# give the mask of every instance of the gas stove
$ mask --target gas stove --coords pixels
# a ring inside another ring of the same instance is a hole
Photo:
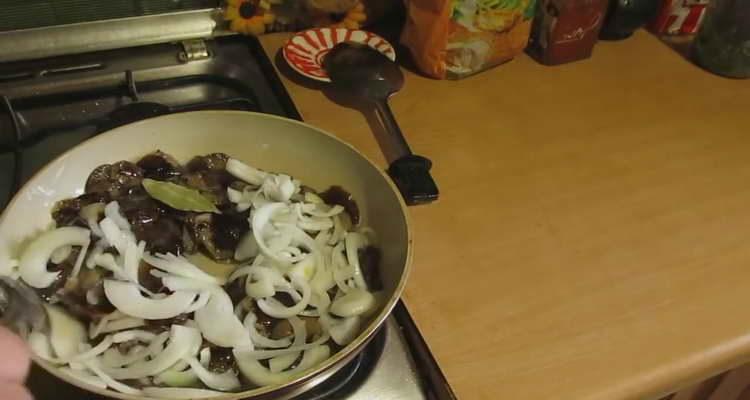
[[[82,52],[80,47],[75,55],[58,55],[59,49],[53,46],[35,55],[55,56],[29,60],[0,63],[0,210],[5,206],[14,192],[38,169],[73,146],[99,133],[120,125],[163,114],[208,109],[225,109],[253,111],[300,119],[298,112],[257,40],[238,36],[222,36],[206,38],[191,38],[168,43]],[[301,400],[326,399],[391,399],[416,400],[429,399],[446,400],[455,398],[404,305],[400,303],[369,345],[349,364],[331,377],[295,398]],[[33,368],[28,383],[37,400],[68,399],[98,399],[98,397],[65,384],[38,368]],[[13,32],[20,41],[37,40]]]

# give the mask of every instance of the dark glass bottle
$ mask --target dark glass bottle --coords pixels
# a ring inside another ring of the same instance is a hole
[[[709,5],[702,25],[693,43],[693,58],[700,65],[706,69],[720,75],[735,78],[750,78],[750,0],[713,0]]]
[[[628,38],[633,34],[635,30],[643,26],[655,16],[659,8],[659,1],[655,0],[610,0],[609,7],[606,18],[599,34],[599,38],[603,40],[620,40]]]

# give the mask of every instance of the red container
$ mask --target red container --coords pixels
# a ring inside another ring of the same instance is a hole
[[[599,32],[605,17],[608,4],[608,0],[539,0],[537,8],[537,14],[532,27],[532,31],[527,52],[539,62],[548,65],[562,64],[589,58],[598,39]]]
[[[696,33],[703,19],[709,0],[663,0],[660,10],[657,16],[647,28],[656,34],[677,35],[687,35]]]

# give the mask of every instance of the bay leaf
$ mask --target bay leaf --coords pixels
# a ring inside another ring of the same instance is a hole
[[[169,182],[155,180],[146,178],[142,182],[143,187],[151,197],[175,209],[184,211],[205,212],[220,213],[216,207],[213,202],[194,189]]]

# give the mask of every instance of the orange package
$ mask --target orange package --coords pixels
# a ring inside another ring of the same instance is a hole
[[[402,43],[409,49],[417,65],[423,73],[438,79],[459,79],[476,73],[510,60],[523,51],[527,44],[535,8],[535,0],[406,0],[408,16],[401,39]]]

